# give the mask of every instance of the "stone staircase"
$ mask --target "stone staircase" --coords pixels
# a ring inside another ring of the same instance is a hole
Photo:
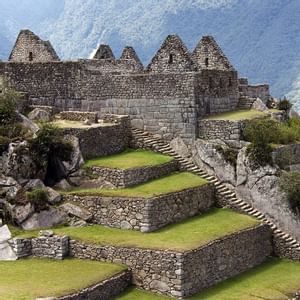
[[[237,107],[237,109],[243,110],[248,109],[250,109],[255,101],[256,100],[255,98],[251,98],[246,96],[242,94],[243,95],[240,95],[239,101]]]
[[[300,243],[289,234],[279,228],[265,215],[249,204],[237,197],[236,193],[231,190],[227,187],[214,176],[209,175],[207,172],[201,169],[195,164],[177,153],[172,149],[170,145],[161,139],[154,137],[149,133],[136,128],[132,128],[132,146],[151,150],[174,157],[179,163],[180,169],[192,172],[204,178],[210,182],[213,183],[216,189],[216,194],[219,204],[247,214],[268,225],[272,229],[273,234],[275,253],[279,256],[285,257],[292,259],[300,260]]]

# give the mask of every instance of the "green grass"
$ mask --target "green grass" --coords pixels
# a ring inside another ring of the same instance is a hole
[[[88,189],[76,188],[70,191],[66,192],[62,192],[62,194],[87,195],[96,195],[122,197],[131,197],[135,198],[139,197],[144,198],[149,198],[165,194],[172,193],[180,191],[191,188],[199,187],[209,183],[208,181],[198,176],[188,172],[180,172],[178,173],[174,173],[168,176],[153,180],[146,183],[122,189],[96,189],[98,188]]]
[[[125,247],[135,247],[149,249],[169,249],[181,251],[193,249],[197,248],[223,236],[229,235],[240,230],[256,226],[259,222],[248,216],[236,213],[228,209],[212,209],[207,213],[189,219],[177,224],[170,225],[158,231],[150,233],[144,233],[137,231],[124,230],[97,225],[79,228],[65,227],[54,230],[55,233],[61,235],[67,235],[76,240],[83,241],[87,243],[101,245],[107,245]]]
[[[269,115],[263,112],[251,109],[252,110],[243,110],[227,112],[215,115],[210,116],[205,119],[212,120],[224,120],[233,121],[248,120],[258,118],[266,117]]]
[[[272,259],[268,259],[268,262],[245,273],[237,277],[228,280],[216,286],[211,288],[200,294],[189,299],[194,300],[221,300],[225,299],[238,300],[277,299],[291,299],[291,296],[300,290],[300,263],[286,260]]]
[[[169,156],[164,155],[150,151],[142,150],[136,150],[128,149],[127,151],[117,154],[105,157],[102,157],[89,160],[85,163],[83,167],[86,168],[97,166],[110,168],[125,169],[123,170],[129,169],[148,166],[155,166],[167,163],[173,160],[173,158]]]
[[[276,300],[291,299],[300,289],[300,263],[291,261],[272,258],[265,263],[243,274],[223,282],[211,288],[188,299],[193,300],[256,300],[261,299]],[[115,299],[120,300],[161,300],[174,299],[143,291],[136,289],[130,289]]]
[[[0,272],[1,276],[0,291],[0,300],[32,300],[41,297],[58,297],[74,293],[88,287],[96,284],[127,269],[121,265],[112,264],[86,260],[69,259],[61,261],[42,259],[23,259],[12,262],[0,262]]]
[[[94,123],[90,125],[85,125],[82,120],[82,122],[80,121],[75,121],[65,120],[61,119],[63,120],[58,120],[51,122],[54,125],[60,128],[77,128],[84,129],[92,127],[100,127],[111,126],[114,124],[110,123]]]

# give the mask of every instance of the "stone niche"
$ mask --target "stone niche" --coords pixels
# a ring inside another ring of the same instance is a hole
[[[265,225],[260,225],[254,228],[244,230],[211,242],[194,250],[184,252],[167,250],[151,250],[136,248],[126,248],[122,247],[89,245],[75,240],[70,240],[70,255],[82,259],[90,259],[113,262],[121,262],[131,266],[133,277],[133,283],[139,287],[171,296],[180,297],[188,297],[219,282],[232,277],[262,263],[272,252],[271,235],[270,229]]]
[[[115,197],[93,196],[64,195],[65,202],[72,202],[80,205],[86,208],[93,216],[92,222],[95,223],[117,228],[138,230],[144,232],[151,232],[170,224],[177,222],[204,212],[214,205],[214,189],[212,184],[208,184],[203,186],[189,189],[175,193],[167,194],[151,198],[137,198]]]

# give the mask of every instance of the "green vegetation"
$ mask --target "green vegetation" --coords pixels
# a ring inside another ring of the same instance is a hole
[[[47,209],[48,205],[47,201],[48,201],[48,191],[42,188],[36,188],[34,189],[25,193],[27,201],[28,201],[34,205],[35,209],[38,212]]]
[[[16,111],[18,102],[21,98],[21,94],[10,88],[8,86],[5,82],[2,87],[1,85],[0,92],[0,125],[5,125],[10,124],[15,122],[16,118]]]
[[[139,150],[128,149],[124,152],[110,156],[97,158],[89,160],[84,164],[83,168],[89,168],[95,166],[105,167],[110,168],[125,169],[130,169],[139,167],[150,166],[154,166],[164,164],[169,162],[173,160],[173,158],[168,156],[153,152],[139,149]]]
[[[24,259],[12,262],[0,262],[0,273],[6,276],[1,276],[0,295],[0,300],[16,300],[14,299],[31,300],[40,297],[57,297],[71,294],[98,283],[121,272],[126,269],[123,265],[119,265],[86,260],[69,259],[61,261],[42,259]]]
[[[268,260],[267,262],[245,273],[223,282],[211,288],[188,299],[193,300],[251,300],[264,299],[273,300],[284,299],[288,300],[298,292],[300,288],[300,263],[291,261],[273,258]],[[174,299],[172,298],[136,289],[131,288],[115,299],[118,300],[161,300]]]
[[[300,172],[283,172],[280,177],[279,186],[282,191],[286,193],[287,199],[289,202],[292,208],[296,211],[299,209],[300,205]]]
[[[285,96],[282,100],[281,98],[278,104],[278,109],[281,110],[287,111],[292,108],[293,105]]]
[[[222,154],[226,161],[232,165],[232,166],[236,166],[237,162],[238,152],[236,149],[231,148],[227,146],[216,145],[216,150],[221,154]]]
[[[257,118],[261,118],[269,116],[266,113],[259,111],[251,109],[252,110],[246,110],[232,111],[223,113],[216,115],[209,116],[207,119],[212,120],[225,120],[232,121],[249,120]]]
[[[123,293],[123,294],[113,299],[116,300],[174,300],[174,298],[169,297],[157,294],[144,290],[143,290],[136,288],[132,287],[128,289]]]
[[[252,144],[248,149],[248,153],[250,154],[255,165],[261,165],[272,164],[272,159],[271,155],[272,151],[272,148],[270,144],[287,144],[294,143],[300,141],[300,118],[291,118],[288,122],[284,123],[280,123],[274,120],[270,119],[266,119],[254,120],[248,121],[244,131],[244,136],[246,140],[251,142]]]
[[[213,209],[203,215],[194,217],[183,222],[176,224],[170,225],[158,231],[149,233],[143,233],[136,231],[124,230],[97,225],[79,228],[65,227],[54,230],[55,234],[63,235],[65,234],[70,236],[74,239],[84,241],[92,244],[107,245],[130,247],[136,247],[150,249],[162,249],[185,250],[194,249],[223,236],[232,234],[235,232],[258,225],[258,221],[245,215],[236,213],[228,209]]]
[[[76,128],[83,129],[93,127],[98,127],[102,126],[102,127],[106,126],[110,126],[113,124],[109,123],[95,123],[90,125],[86,125],[81,121],[60,120],[55,120],[57,121],[52,122],[52,125],[59,128]]]
[[[122,189],[103,189],[99,188],[87,189],[76,188],[68,192],[63,192],[64,194],[87,195],[94,195],[128,197],[134,197],[149,198],[165,194],[172,193],[184,190],[191,188],[199,187],[208,183],[208,181],[198,176],[191,173],[185,172],[178,173],[174,173],[168,176],[157,179],[135,186]]]
[[[55,159],[60,159],[67,162],[70,158],[73,149],[71,144],[65,141],[64,140],[63,133],[56,127],[51,124],[44,123],[41,128],[38,132],[36,137],[30,141],[30,147],[32,152],[32,156],[37,164],[40,168],[44,168],[48,166],[49,161],[53,161]]]

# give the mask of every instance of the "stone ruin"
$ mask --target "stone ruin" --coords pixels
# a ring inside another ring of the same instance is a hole
[[[29,104],[37,106],[48,106],[59,111],[91,111],[98,112],[100,118],[106,114],[129,115],[133,126],[140,129],[148,131],[167,140],[171,140],[179,136],[189,144],[198,137],[198,122],[205,116],[251,106],[253,97],[259,97],[266,102],[270,97],[268,85],[250,86],[247,80],[238,78],[238,74],[212,36],[204,36],[191,54],[179,36],[175,35],[168,36],[147,67],[143,66],[135,51],[132,47],[125,47],[120,58],[116,58],[111,48],[107,45],[100,45],[92,59],[81,59],[77,61],[60,61],[49,41],[45,42],[28,30],[21,30],[8,62],[0,62],[0,77],[4,76],[16,90],[26,93]]]

